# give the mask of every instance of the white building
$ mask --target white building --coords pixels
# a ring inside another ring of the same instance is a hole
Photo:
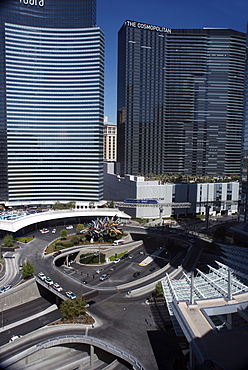
[[[115,124],[108,122],[108,118],[104,116],[104,161],[109,162],[115,162],[117,159],[117,127]]]
[[[158,181],[145,181],[144,177],[128,175],[124,177],[117,176],[114,172],[114,163],[105,163],[104,186],[104,199],[123,202],[126,198],[140,199],[155,199],[159,203],[151,205],[143,204],[133,208],[127,207],[122,208],[125,212],[133,217],[147,218],[166,217],[178,214],[205,214],[207,204],[209,208],[210,215],[230,214],[235,214],[238,210],[239,182],[207,183],[199,183],[177,184],[170,183],[162,184]]]

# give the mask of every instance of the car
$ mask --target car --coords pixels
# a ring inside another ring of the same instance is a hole
[[[137,277],[140,276],[140,272],[135,272],[133,275],[133,277]]]
[[[40,231],[42,234],[49,233],[49,229],[45,228],[41,229]]]
[[[139,254],[144,255],[144,252],[142,251],[140,251]]]
[[[97,302],[95,300],[91,300],[86,303],[86,307],[90,307],[89,306],[94,304]]]
[[[155,270],[155,267],[152,267],[148,270],[151,272]]]
[[[52,231],[52,233],[56,233],[56,229],[54,228]]]
[[[68,230],[73,229],[73,226],[71,225],[67,225],[69,226],[66,226],[67,231]]]
[[[53,282],[51,278],[50,277],[46,277],[45,280],[45,282],[49,285],[53,285]]]
[[[14,335],[10,338],[9,343],[10,343],[16,340],[17,339],[21,338],[23,336],[19,335]]]
[[[61,254],[61,251],[57,251],[53,253],[54,258],[55,257]]]
[[[110,271],[112,271],[116,270],[116,266],[112,265],[114,266],[111,266]]]
[[[99,274],[103,271],[104,271],[104,268],[99,268],[101,269],[96,270],[96,273]]]
[[[82,281],[83,284],[87,284],[87,281],[85,280]]]
[[[7,291],[12,288],[12,285],[8,285],[4,286],[2,287],[4,288],[0,289],[0,293],[3,293]]]
[[[133,255],[131,254],[127,257],[131,259],[132,257],[133,259]]]
[[[64,294],[67,294],[65,295],[71,299],[75,299],[76,297],[76,296],[72,291],[68,291]]]
[[[116,263],[120,262],[120,258],[117,258],[112,262]]]
[[[38,276],[41,280],[45,280],[46,278],[46,277],[43,272],[40,272],[38,275]]]
[[[124,259],[128,257],[129,255],[130,254],[126,253],[122,256],[122,259]]]
[[[53,286],[53,288],[59,292],[62,292],[63,290],[63,289],[58,283],[54,283]]]
[[[103,281],[109,278],[110,275],[108,274],[104,274],[98,279],[101,281]]]

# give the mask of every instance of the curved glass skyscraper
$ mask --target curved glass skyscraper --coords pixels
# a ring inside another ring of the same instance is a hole
[[[119,32],[118,54],[118,160],[121,174],[153,174],[176,173],[196,176],[223,175],[240,174],[243,120],[246,46],[244,33],[228,29],[170,29],[139,22],[126,20]]]
[[[0,2],[0,77],[1,174],[0,200],[12,202],[73,201],[97,201],[103,198],[103,152],[104,36],[102,30],[95,26],[96,10],[96,0],[6,0]]]

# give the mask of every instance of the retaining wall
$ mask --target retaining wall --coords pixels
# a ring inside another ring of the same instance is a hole
[[[4,310],[23,304],[38,298],[40,297],[40,293],[36,282],[34,278],[22,283],[21,283],[15,287],[12,288],[8,291],[4,293],[1,293],[0,298],[0,307]]]

